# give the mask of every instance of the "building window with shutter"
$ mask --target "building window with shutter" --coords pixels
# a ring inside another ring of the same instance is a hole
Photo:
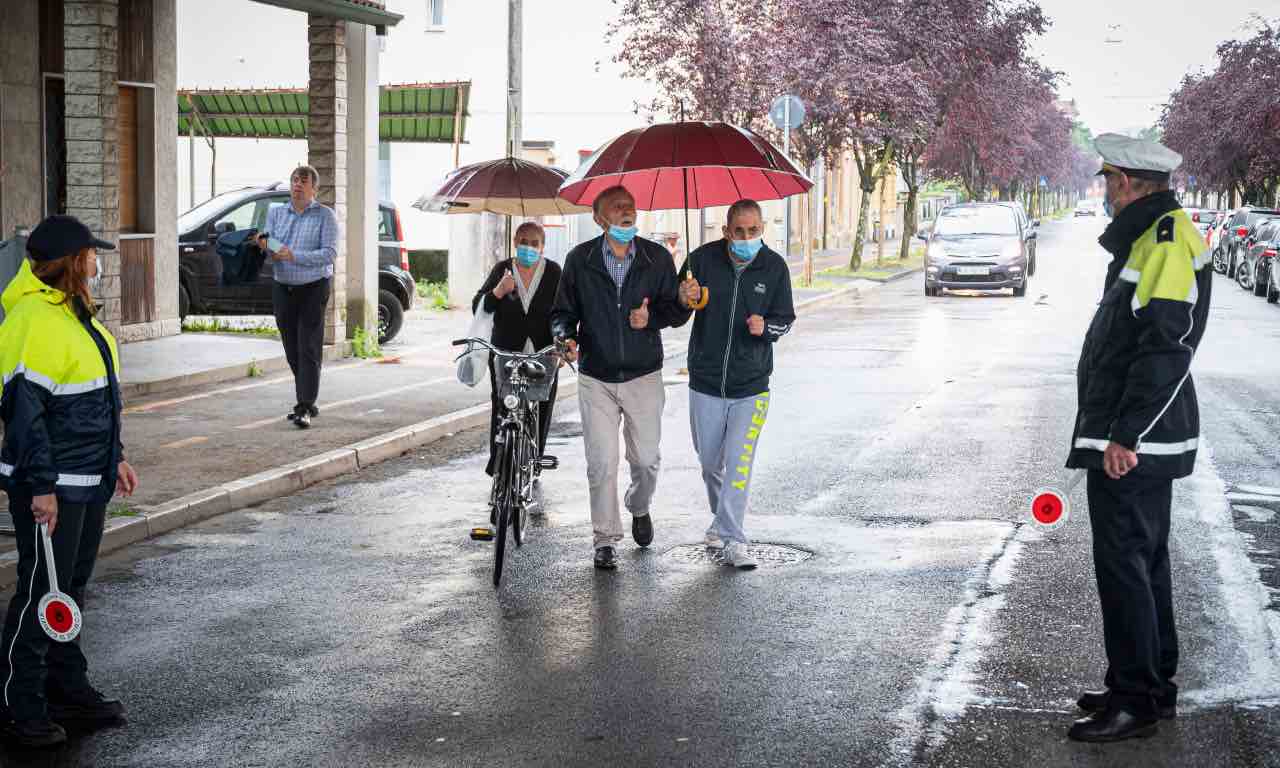
[[[427,31],[444,31],[444,0],[427,0]]]

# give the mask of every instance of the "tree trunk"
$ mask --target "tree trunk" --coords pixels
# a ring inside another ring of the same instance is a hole
[[[804,239],[803,252],[802,284],[806,287],[812,286],[812,253],[813,239],[810,233],[811,213],[811,191],[803,193],[802,200],[802,232]]]
[[[908,194],[904,211],[904,223],[900,248],[899,259],[905,263],[909,257],[911,244],[917,230],[916,222],[917,218],[916,212],[917,208],[919,183],[913,183],[914,179],[907,179]]]

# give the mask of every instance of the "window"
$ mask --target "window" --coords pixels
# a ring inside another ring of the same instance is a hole
[[[378,241],[390,242],[398,240],[395,223],[395,215],[393,211],[387,208],[379,207],[378,230]]]
[[[258,200],[259,205],[254,217],[252,226],[260,231],[265,229],[270,216],[270,212],[280,207],[289,203],[289,197],[269,197]]]
[[[427,0],[427,31],[443,31],[444,27],[444,0]]]
[[[952,208],[942,213],[934,227],[937,235],[970,235],[981,234],[1004,235],[1019,235],[1018,219],[1015,212],[1005,205]]]
[[[253,225],[257,206],[257,201],[250,201],[235,208],[218,218],[215,226],[222,225],[226,222],[232,222],[234,230],[250,229]]]

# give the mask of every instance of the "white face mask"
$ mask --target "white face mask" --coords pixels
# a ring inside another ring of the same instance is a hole
[[[95,253],[95,272],[94,276],[88,279],[88,286],[91,294],[96,296],[101,285],[102,279],[102,267],[100,257]]]

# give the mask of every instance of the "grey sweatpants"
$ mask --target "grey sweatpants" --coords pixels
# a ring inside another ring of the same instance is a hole
[[[750,481],[759,438],[767,417],[770,395],[767,391],[752,397],[733,399],[720,398],[690,390],[690,418],[693,441],[701,466],[710,506],[714,518],[707,532],[724,540],[748,543],[743,524],[748,505]]]
[[[618,500],[619,424],[622,424],[631,481],[624,498],[624,503],[633,516],[649,515],[649,505],[655,490],[660,464],[659,448],[662,416],[665,400],[661,370],[623,383],[605,382],[579,374],[578,391],[586,456],[594,547],[615,546],[624,536]]]

